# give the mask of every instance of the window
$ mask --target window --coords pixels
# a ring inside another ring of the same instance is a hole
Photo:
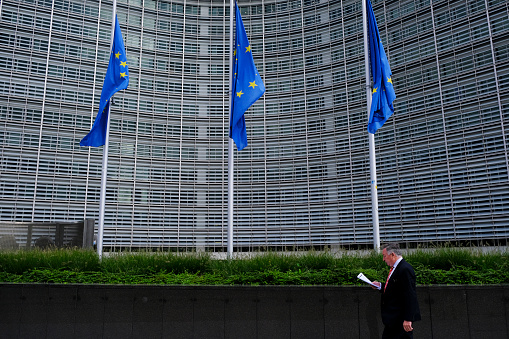
[[[315,76],[308,76],[308,78],[306,80],[306,86],[309,87],[318,87],[323,86],[324,82],[323,77],[323,75],[317,75]]]
[[[323,63],[323,58],[321,54],[317,55],[306,56],[306,66],[309,67],[319,65]]]
[[[227,73],[225,65],[216,65],[213,64],[209,65],[209,73],[212,74],[225,74]]]

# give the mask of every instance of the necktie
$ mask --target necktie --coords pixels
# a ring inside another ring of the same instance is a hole
[[[394,267],[391,267],[387,278],[386,283],[384,286],[384,292],[385,292],[387,285],[389,281],[389,279],[393,270]]]

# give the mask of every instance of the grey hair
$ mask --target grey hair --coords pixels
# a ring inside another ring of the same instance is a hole
[[[402,252],[400,248],[398,243],[388,243],[383,246],[383,249],[386,249],[387,253],[389,254],[393,253],[397,255],[397,256],[401,256],[402,254]]]

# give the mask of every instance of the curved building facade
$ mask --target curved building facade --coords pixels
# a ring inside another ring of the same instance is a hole
[[[381,241],[424,242],[466,240],[497,240],[509,238],[509,168],[506,125],[509,108],[509,4],[508,0],[407,0],[401,1],[373,1],[373,7],[392,70],[396,93],[395,114],[376,135],[380,229]],[[252,0],[239,3],[255,61],[268,90],[246,113],[249,147],[235,153],[234,246],[240,248],[358,245],[372,244],[372,228],[361,0]],[[104,247],[208,248],[216,251],[226,248],[229,45],[229,2],[213,0],[206,1],[118,0],[117,11],[126,49],[130,75],[129,89],[116,94],[112,107]],[[0,12],[0,221],[59,221],[98,217],[101,179],[102,148],[79,147],[79,141],[89,130],[95,117],[108,60],[112,11],[112,1],[68,0],[2,0]]]

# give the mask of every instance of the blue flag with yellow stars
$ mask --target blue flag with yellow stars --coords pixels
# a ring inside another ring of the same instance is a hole
[[[394,113],[393,102],[396,98],[392,82],[392,73],[382,43],[380,39],[379,32],[371,4],[369,0],[365,0],[367,4],[368,30],[370,54],[371,71],[374,84],[368,126],[368,132],[374,134],[389,118]]]
[[[250,106],[264,94],[265,90],[264,84],[254,64],[251,48],[245,30],[237,3],[235,3],[236,11],[236,33],[234,53],[234,61],[231,108],[230,127],[230,136],[234,141],[239,151],[246,147],[248,143],[244,113]]]
[[[116,92],[127,88],[129,81],[129,75],[124,44],[121,33],[117,17],[115,19],[115,29],[112,49],[108,67],[105,77],[100,99],[99,112],[89,133],[81,140],[80,145],[85,146],[99,147],[105,144],[106,137],[109,108],[111,98]]]

